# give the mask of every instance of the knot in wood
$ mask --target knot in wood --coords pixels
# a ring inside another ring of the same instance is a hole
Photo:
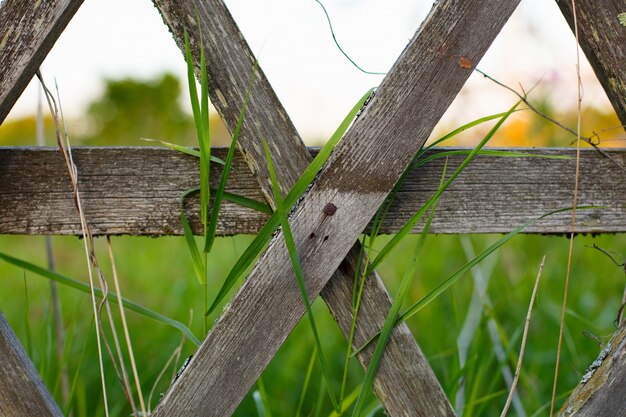
[[[336,213],[337,209],[337,207],[332,203],[327,203],[324,208],[323,211],[327,216],[332,216]]]

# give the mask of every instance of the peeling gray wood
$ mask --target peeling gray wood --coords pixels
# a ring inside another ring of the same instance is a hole
[[[626,26],[621,25],[618,18],[618,14],[626,12],[626,2],[622,0],[604,0],[600,2],[593,0],[576,0],[576,11],[580,45],[588,59],[614,108],[622,124],[626,125]],[[574,16],[571,0],[556,0],[558,5],[572,30],[574,32]]]
[[[603,348],[598,357],[587,370],[579,384],[561,409],[559,415],[565,417],[595,417],[599,416],[610,417],[622,417],[626,410],[626,325],[621,328],[617,330],[609,343]]]
[[[0,73],[0,124],[2,123],[17,100],[32,78],[58,38],[84,0],[61,0],[39,1],[5,0],[0,7]]]
[[[186,190],[197,186],[198,171],[197,159],[162,148],[77,148],[73,151],[79,172],[82,203],[95,235],[120,234],[157,236],[182,234],[179,213],[180,198]],[[535,158],[478,156],[442,196],[431,229],[434,233],[505,233],[532,219],[553,210],[571,205],[575,161]],[[0,148],[0,234],[80,234],[80,223],[73,204],[71,189],[62,157],[55,148]],[[611,233],[626,232],[626,181],[621,170],[594,150],[582,150],[579,204],[602,206],[606,208],[578,211],[578,233]],[[396,233],[408,219],[435,191],[445,162],[442,158],[412,172],[401,189],[382,229],[382,233]],[[222,235],[256,234],[267,219],[266,215],[226,202],[218,223],[218,233]],[[228,188],[231,192],[263,201],[256,182],[242,158],[236,157]],[[571,218],[567,212],[547,218],[528,228],[527,233],[555,234],[569,233]],[[575,157],[574,149],[529,149],[517,148],[508,150],[538,155]],[[190,196],[186,206],[196,233],[200,234],[198,196]],[[614,159],[626,165],[626,150],[606,149]],[[449,173],[462,162],[463,155],[449,158],[448,167]],[[212,164],[212,185],[216,187],[220,173],[218,164]],[[213,150],[215,155],[224,157],[226,149]],[[419,233],[422,227],[419,223],[413,232]],[[451,149],[438,148],[434,153]]]
[[[201,4],[199,10],[192,7],[191,2],[161,0],[154,1],[182,50],[184,36],[182,24],[187,24],[192,43],[199,45],[198,30],[194,24],[185,23],[184,16],[197,15],[197,22],[205,40],[205,54],[209,57],[210,85],[209,89],[214,104],[232,131],[243,100],[243,95],[254,64],[253,55],[224,4],[221,0],[210,0]],[[247,110],[243,131],[238,143],[247,164],[254,175],[266,200],[273,205],[272,194],[266,159],[260,139],[267,138],[278,170],[278,178],[282,191],[286,192],[292,187],[311,159],[294,127],[263,73],[259,71]],[[377,393],[389,416],[419,415],[428,414],[432,408],[445,409],[450,416],[453,412],[435,376],[421,352],[414,338],[404,337],[399,344],[395,332],[376,379]],[[338,271],[332,278],[334,295],[325,290],[321,293],[344,333],[348,338],[352,316],[344,313],[345,306],[351,305],[352,276]],[[389,297],[381,281],[374,271],[368,279],[368,287],[374,288],[365,292],[365,297],[372,295],[379,297],[375,300],[364,300],[361,316],[373,326],[382,326],[384,313],[390,309]],[[357,249],[347,263],[356,263],[359,251]],[[405,336],[411,333],[403,324],[400,328]],[[365,353],[358,358],[365,364]],[[196,68],[198,68],[198,58],[196,54]]]
[[[44,385],[34,366],[1,311],[0,313],[0,415],[8,417],[28,416],[49,417],[47,416],[61,417],[63,414]]]
[[[292,226],[309,294],[312,299],[321,291],[341,262],[414,153],[423,143],[434,126],[456,95],[477,63],[516,7],[517,1],[490,3],[473,0],[438,2],[380,87],[379,92],[361,116],[361,122],[355,124],[291,217]],[[282,235],[278,234],[194,356],[183,375],[176,381],[155,411],[155,416],[181,415],[229,415],[248,391],[304,312]],[[333,216],[324,215],[323,207],[331,201],[339,208]],[[445,415],[447,410],[434,408],[429,415]]]

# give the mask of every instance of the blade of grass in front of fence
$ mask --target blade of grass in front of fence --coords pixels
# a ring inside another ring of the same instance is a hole
[[[69,395],[68,400],[64,406],[64,416],[69,416],[72,409],[73,401],[76,391],[78,385],[78,381],[81,368],[83,363],[89,340],[89,336],[91,333],[92,328],[94,324],[94,319],[92,318],[90,322],[90,325],[87,333],[87,337],[85,337],[83,346],[77,363],[77,367],[75,372],[71,386]]]
[[[435,146],[471,128],[498,118],[504,117],[507,113],[505,112],[482,117],[465,124],[441,137],[432,143],[420,149],[416,154],[411,163],[405,170],[377,212],[372,223],[371,230],[369,237],[369,248],[373,247],[376,238],[379,234],[387,214],[396,196],[410,171],[411,171],[423,165],[430,160],[450,155],[443,152],[437,153],[424,159],[420,159],[426,152]],[[481,150],[479,154],[488,153],[495,155],[499,152],[507,152],[505,151],[491,151]],[[519,155],[509,155],[512,156],[526,156],[529,154],[521,154]],[[458,152],[466,152],[469,154],[471,150],[463,151]],[[368,254],[371,258],[371,250]]]
[[[170,149],[181,153],[200,158],[200,152],[194,148],[186,146],[180,145],[165,141],[156,139],[144,138],[140,138],[141,140],[149,142],[157,142]],[[225,161],[218,157],[211,155],[209,158],[211,162],[217,163],[221,165],[225,165]]]
[[[259,390],[257,390],[253,392],[253,398],[256,408],[258,417],[265,417],[267,416],[263,402]]]
[[[559,213],[572,210],[571,208],[563,208],[547,213],[528,222],[518,227],[493,244],[483,251],[441,283],[421,299],[410,307],[399,317],[397,322],[404,321],[419,311],[452,285],[473,267],[529,226],[549,216]],[[591,206],[581,206],[576,209],[583,210],[589,208],[594,208]]]
[[[231,169],[235,153],[236,146],[243,122],[246,109],[257,71],[257,61],[255,61],[253,72],[248,87],[233,135],[222,172],[220,182],[214,198],[211,216],[210,217],[208,230],[205,237],[204,253],[209,252],[214,242],[218,216],[220,211],[225,188]]]
[[[279,217],[289,255],[306,312],[314,339],[318,354],[317,354],[324,378],[328,393],[334,408],[338,410],[338,404],[330,385],[330,375],[326,361],[321,347],[321,343],[312,309],[302,271],[295,244],[287,216],[287,212],[282,199],[274,167],[267,143],[264,138],[262,141],[266,156],[272,185],[276,207],[276,211]]]
[[[341,411],[333,410],[329,415],[329,417],[340,417],[345,414],[343,412],[351,407],[357,399],[362,387],[363,386],[359,385],[349,394],[341,401],[340,406]]]
[[[504,114],[496,124],[470,153],[449,178],[443,186],[439,188],[435,194],[414,214],[400,230],[382,249],[379,254],[370,264],[368,269],[368,273],[377,267],[389,254],[394,247],[405,237],[411,232],[417,223],[432,205],[474,158],[476,155],[493,136],[508,118],[522,101],[518,101],[509,111]]]
[[[427,294],[411,306],[397,318],[396,324],[405,321],[427,305],[449,288],[476,265],[511,239],[528,227],[541,220],[552,215],[572,210],[571,208],[564,208],[555,210],[538,217],[518,227],[503,237],[476,256],[447,278]],[[381,333],[377,333],[355,352],[355,355],[375,339]],[[576,209],[581,210],[595,208],[600,208],[596,206],[580,206]]]
[[[351,110],[331,137],[329,141],[324,145],[318,154],[304,172],[291,190],[285,195],[284,204],[289,211],[304,192],[331,155],[332,151],[342,137],[373,90],[371,88],[367,93],[363,95]],[[229,273],[210,307],[206,310],[205,315],[211,314],[221,302],[225,296],[239,278],[247,269],[260,253],[270,239],[280,222],[277,214],[275,212],[259,232],[253,241],[246,249],[237,261]]]
[[[183,229],[184,238],[191,256],[195,274],[200,284],[204,286],[206,283],[207,278],[206,273],[206,257],[203,258],[199,250],[185,211],[184,202],[187,196],[197,191],[197,189],[193,189],[186,192],[181,199],[180,210],[180,216]]]
[[[305,378],[298,403],[297,410],[295,416],[300,417],[305,398],[308,390],[308,388],[313,371],[314,367],[317,357],[317,348],[315,345],[310,357]]]
[[[200,158],[200,179],[201,221],[206,230],[208,214],[208,206],[210,194],[208,186],[208,165],[209,161],[206,147],[208,133],[204,128],[209,124],[202,119],[205,112],[204,105],[202,109],[198,97],[193,61],[189,39],[186,29],[184,33],[185,41],[185,55],[187,63],[187,74],[191,105],[199,148]],[[206,73],[203,47],[201,44],[201,74]],[[204,92],[205,86],[201,86],[201,91]],[[205,98],[201,98],[203,105]],[[201,81],[206,78],[201,76]]]
[[[31,272],[45,278],[89,294],[91,290],[89,286],[77,280],[53,271],[48,270],[23,260],[18,259],[4,253],[0,252],[0,258],[8,263]],[[125,308],[134,311],[139,314],[171,327],[175,328],[185,334],[197,347],[200,343],[199,341],[187,326],[180,322],[165,316],[123,297],[121,300]],[[120,301],[115,293],[107,292],[107,299],[116,303]],[[94,288],[95,296],[102,298],[102,291],[98,288]]]
[[[262,377],[259,377],[257,383],[258,389],[254,391],[252,395],[257,411],[259,417],[272,417],[271,410],[269,406],[269,399],[266,392]]]
[[[354,410],[353,416],[357,417],[361,415],[364,405],[377,372],[379,364],[396,322],[396,319],[410,289],[417,268],[419,257],[429,231],[435,213],[438,200],[435,200],[432,206],[428,217],[413,254],[412,262],[406,270],[400,284],[400,286],[387,315],[375,349],[370,360]],[[447,163],[444,166],[439,187],[443,187],[446,173]]]
[[[266,203],[260,202],[256,200],[243,196],[225,191],[223,193],[223,198],[226,200],[239,205],[243,207],[249,208],[259,212],[272,215],[271,207]]]

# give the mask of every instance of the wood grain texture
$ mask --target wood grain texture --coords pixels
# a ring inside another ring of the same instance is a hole
[[[86,214],[95,235],[120,234],[157,236],[182,234],[179,213],[181,195],[188,189],[197,186],[198,170],[197,159],[162,148],[75,148],[74,155],[79,171],[81,197]],[[442,196],[431,230],[435,233],[505,233],[532,219],[555,209],[570,206],[573,189],[574,160],[560,160],[537,158],[478,156]],[[0,148],[0,234],[80,234],[80,223],[75,211],[65,165],[59,151],[53,148]],[[602,206],[606,208],[580,211],[577,215],[579,233],[601,233],[626,232],[626,182],[622,171],[594,150],[582,150],[579,204]],[[382,233],[396,233],[408,219],[435,191],[443,166],[443,159],[438,159],[412,172],[399,192],[382,229]],[[218,223],[218,233],[222,235],[255,234],[267,219],[266,215],[226,202]],[[236,157],[228,188],[231,192],[263,201],[256,182],[241,157]],[[569,233],[571,218],[565,213],[547,218],[527,229],[527,233],[556,234]],[[510,151],[544,155],[575,157],[574,149],[529,149],[517,148]],[[191,196],[186,205],[196,233],[200,234],[198,196]],[[626,150],[606,149],[614,159],[626,165]],[[220,173],[218,164],[212,164],[212,185],[216,186]],[[460,164],[463,156],[449,158],[448,173]],[[226,149],[218,148],[213,151],[216,156],[224,156]],[[443,152],[452,148],[438,148],[432,152]],[[419,223],[414,232],[419,233],[422,227]],[[313,155],[318,151],[310,148]]]
[[[626,26],[621,25],[618,19],[618,14],[626,12],[626,2],[622,0],[604,0],[600,2],[592,0],[576,0],[576,11],[580,45],[608,96],[622,124],[626,125]],[[555,0],[572,30],[574,32],[574,15],[571,0]]]
[[[58,38],[84,0],[61,0],[39,1],[5,0],[0,7],[0,70],[0,124],[2,123],[17,100],[32,78]]]
[[[565,417],[595,417],[599,416],[610,417],[623,417],[626,410],[626,325],[621,328],[617,330],[613,337],[587,371],[579,384],[561,409],[559,415]]]
[[[196,11],[189,2],[161,0],[156,3],[181,49],[184,36],[182,25],[188,25],[191,40],[199,46],[198,31],[203,34],[206,55],[209,59],[209,66],[212,75],[209,89],[214,104],[232,131],[242,102],[242,95],[254,64],[254,57],[222,0],[211,0],[201,4],[197,16],[198,29],[193,25],[189,25],[180,17],[194,15]],[[311,159],[294,127],[265,76],[259,70],[246,115],[243,134],[238,143],[249,169],[255,176],[266,201],[273,205],[267,163],[261,141],[262,137],[269,140],[282,189],[284,193],[292,187]],[[387,357],[383,359],[382,371],[376,376],[377,393],[389,416],[420,415],[428,414],[431,408],[447,409],[447,414],[452,416],[452,410],[435,376],[414,339],[405,337],[400,344],[396,339],[389,345]],[[352,315],[344,314],[345,306],[351,305],[352,276],[337,271],[331,279],[335,297],[325,290],[321,293],[344,333],[348,338]],[[384,314],[390,307],[389,297],[381,281],[374,271],[367,284],[375,290],[365,292],[365,298],[374,295],[380,299],[363,301],[362,320],[371,320],[372,326],[382,326]],[[356,263],[357,249],[347,263]],[[405,336],[411,333],[404,324],[401,328]],[[196,55],[196,70],[200,66]]]
[[[34,366],[1,311],[0,312],[0,416],[7,417],[16,417],[31,416],[46,417],[50,416],[62,417],[63,414],[44,385]]]
[[[471,71],[466,62],[477,63],[517,5],[518,1],[496,2],[448,0],[437,3],[382,84],[379,92],[344,139],[308,193],[290,217],[309,295],[312,299],[322,290],[343,259],[414,153],[423,143],[434,126],[461,88]],[[282,234],[278,234],[264,253],[244,284],[193,357],[185,372],[174,384],[155,411],[155,416],[184,415],[230,415],[304,313]],[[322,210],[329,201],[339,208],[333,216],[326,216]],[[429,415],[443,415],[447,410],[432,409]]]

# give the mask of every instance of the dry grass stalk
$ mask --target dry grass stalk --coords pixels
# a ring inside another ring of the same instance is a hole
[[[97,324],[98,331],[96,332],[101,379],[105,412],[105,416],[109,417],[102,349],[103,344],[109,355],[116,374],[135,416],[138,416],[131,389],[114,323],[111,309],[107,299],[108,287],[103,275],[99,267],[95,253],[93,237],[83,211],[78,186],[78,175],[77,168],[72,158],[71,147],[62,109],[46,85],[40,72],[38,70],[37,75],[44,91],[49,108],[54,120],[57,143],[65,160],[73,189],[75,205],[79,215],[86,258],[88,266],[88,273],[91,291],[92,305]],[[121,369],[121,374],[105,334],[101,317],[101,309],[105,305]],[[95,296],[94,272],[98,277],[99,283],[104,296],[99,306]],[[63,122],[63,128],[60,127]]]
[[[545,254],[541,261],[535,282],[529,305],[524,328],[519,357],[513,381],[504,407],[500,417],[505,417],[508,411],[515,393],[518,380],[521,372],[521,368],[525,351],[526,342],[529,329],[532,311],[544,265],[545,261]]]
[[[555,404],[558,381],[558,375],[563,335],[567,302],[567,296],[569,287],[575,230],[576,208],[577,208],[580,170],[581,120],[582,100],[580,68],[579,40],[578,25],[576,11],[576,1],[572,0],[572,6],[574,22],[574,29],[576,45],[576,64],[577,86],[577,152],[576,161],[575,184],[573,199],[573,207],[571,225],[570,241],[564,292],[559,330],[559,334],[552,395],[551,400],[550,417],[553,416]]]

